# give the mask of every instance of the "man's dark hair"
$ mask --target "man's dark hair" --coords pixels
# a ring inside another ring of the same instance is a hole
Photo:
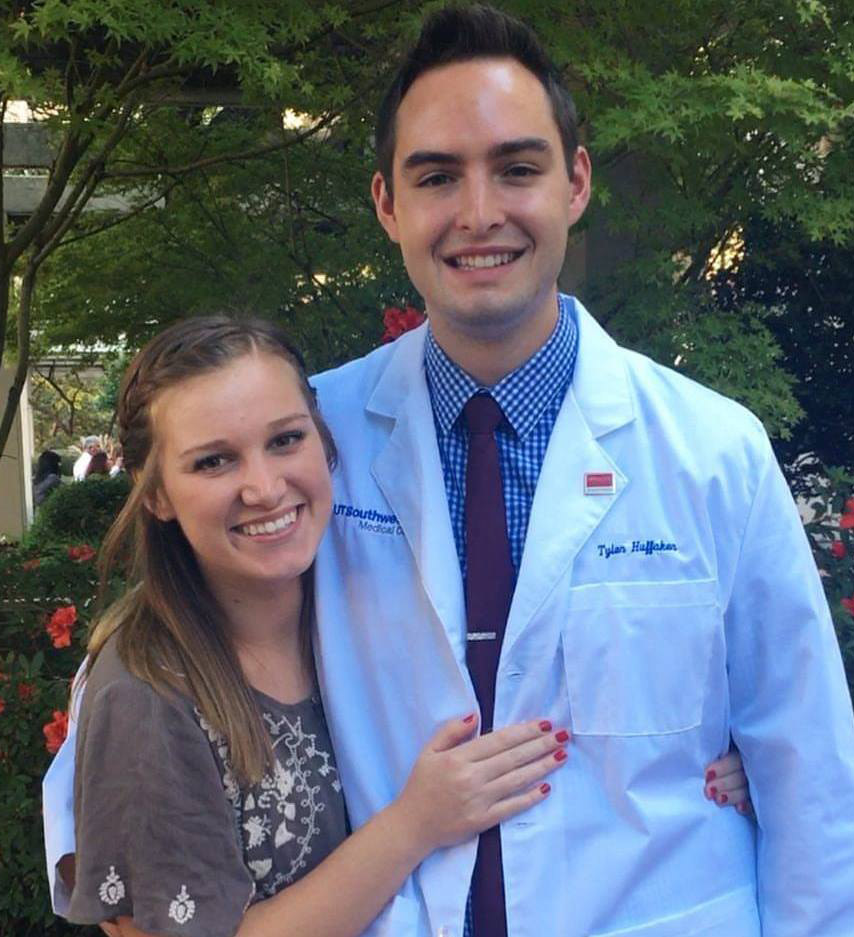
[[[568,174],[572,177],[572,163],[578,143],[575,105],[558,72],[532,30],[522,22],[488,5],[475,4],[467,7],[450,6],[435,12],[425,20],[417,42],[404,59],[379,106],[375,129],[375,140],[378,168],[384,178],[388,192],[392,195],[392,168],[395,145],[395,123],[397,111],[405,94],[420,75],[435,67],[478,58],[511,58],[519,62],[539,79],[549,98],[562,141]]]

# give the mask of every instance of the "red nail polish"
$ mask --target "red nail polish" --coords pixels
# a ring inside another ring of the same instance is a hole
[[[713,787],[710,787],[709,791],[712,797],[716,797],[718,792],[716,787],[712,786]]]
[[[561,762],[567,759],[567,754],[565,750],[559,748],[554,754],[554,758],[557,762]]]
[[[556,733],[555,738],[558,743],[563,744],[569,740],[569,734],[567,731],[562,729]]]
[[[462,720],[464,724],[471,724],[475,719],[475,714],[473,713],[468,715]]]
[[[542,732],[550,732],[552,729],[552,724],[547,720],[543,720],[539,722],[539,727]]]
[[[724,804],[728,802],[728,796],[725,792],[720,795],[720,802]]]
[[[708,782],[715,780],[717,777],[716,770],[711,769],[706,772],[705,780]]]
[[[551,788],[549,784],[544,782],[545,783],[541,784],[539,789],[542,795],[546,795],[550,792]]]

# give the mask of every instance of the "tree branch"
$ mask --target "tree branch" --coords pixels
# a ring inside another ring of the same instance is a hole
[[[40,368],[36,367],[34,370],[46,383],[50,385],[57,395],[73,410],[75,406],[74,402],[64,391],[53,377],[53,366],[52,366],[47,374]]]
[[[129,169],[113,169],[104,173],[105,179],[132,178],[143,178],[155,175],[181,176],[219,164],[247,161],[276,152],[297,144],[314,135],[330,123],[338,114],[330,114],[325,116],[316,124],[306,130],[293,134],[289,139],[237,153],[228,153],[204,158],[179,166],[140,167]]]
[[[70,113],[79,118],[87,114],[92,117],[91,111],[99,92],[103,92],[103,88],[112,86],[112,82],[105,72],[106,68],[102,66],[94,69],[87,79],[85,95],[76,109]],[[105,62],[119,51],[116,38],[111,38],[108,42],[103,57]],[[105,113],[102,106],[96,113],[101,114]],[[138,59],[131,66],[132,70],[138,61]]]
[[[5,260],[4,273],[10,271],[13,264],[33,242],[43,229],[62,196],[71,173],[92,141],[92,133],[81,139],[77,133],[71,132],[64,140],[50,176],[45,194],[36,209],[8,244]]]
[[[104,164],[111,153],[126,134],[128,125],[135,106],[135,100],[127,100],[123,106],[116,126],[110,136],[101,149],[89,162],[62,207],[53,218],[44,225],[41,236],[44,244],[39,253],[38,260],[39,264],[56,247],[59,240],[77,219],[88,203],[102,177]]]
[[[62,220],[57,224],[52,226],[44,244],[35,257],[39,265],[55,250],[62,236],[76,221],[91,197],[99,181],[98,172],[92,172],[71,210],[63,215]]]
[[[36,209],[9,244],[5,262],[4,272],[10,270],[15,261],[25,252],[39,232],[52,225],[54,231],[61,225],[65,216],[61,210],[58,219],[53,223],[48,221],[62,197],[71,174],[94,139],[94,133],[90,130],[84,133],[71,130],[64,140],[52,169],[45,194]],[[90,115],[90,121],[105,118],[115,107],[115,100],[129,97],[128,87],[144,66],[149,50],[145,47],[131,65],[116,89],[116,97],[108,99]],[[89,110],[102,83],[100,79],[100,74],[97,70],[90,80],[84,101],[72,113],[79,117]],[[123,135],[114,131],[102,150],[102,157],[89,166],[93,169],[113,150]],[[85,174],[66,202],[68,214],[73,210],[76,197],[86,189],[87,178]],[[124,115],[129,116],[128,103],[122,109]],[[115,41],[111,40],[115,52]]]
[[[69,113],[73,113],[73,108],[75,80],[80,78],[79,73],[76,67],[76,57],[78,46],[78,38],[76,34],[72,34],[69,40],[68,60],[67,60],[64,79],[65,87],[65,105]]]
[[[2,364],[5,348],[9,303],[9,297],[11,286],[11,264],[7,269],[6,248],[6,223],[2,175],[0,171],[0,364]],[[2,156],[4,145],[5,116],[7,105],[7,98],[4,93],[0,98],[0,166],[2,162]]]
[[[2,175],[0,172],[0,271],[5,267],[5,248],[6,240],[4,194],[2,182]],[[2,166],[2,157],[5,145],[5,117],[8,100],[5,94],[0,94],[0,166]]]
[[[32,258],[27,266],[22,280],[18,312],[18,360],[12,383],[9,389],[6,404],[0,424],[0,453],[4,452],[18,408],[20,399],[26,380],[29,363],[30,337],[30,313],[38,265]]]
[[[93,237],[136,217],[140,214],[157,204],[160,200],[165,198],[182,181],[175,178],[170,184],[146,201],[136,206],[130,211],[124,212],[107,222],[92,229],[86,230],[72,237],[67,238],[56,244],[55,251],[68,245],[78,241]]]
[[[157,66],[145,70],[141,76],[129,82],[123,91],[128,94],[132,93],[148,84],[168,78],[179,78],[188,74],[189,68],[174,66],[167,62]]]

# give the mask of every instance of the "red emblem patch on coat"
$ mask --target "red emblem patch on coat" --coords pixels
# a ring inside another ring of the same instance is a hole
[[[584,473],[584,495],[610,495],[614,494],[616,490],[614,474],[610,472],[598,473]]]

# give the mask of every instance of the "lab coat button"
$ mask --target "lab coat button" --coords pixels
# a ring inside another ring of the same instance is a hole
[[[452,937],[452,932],[450,927],[443,925],[438,928],[437,932],[436,937]]]

